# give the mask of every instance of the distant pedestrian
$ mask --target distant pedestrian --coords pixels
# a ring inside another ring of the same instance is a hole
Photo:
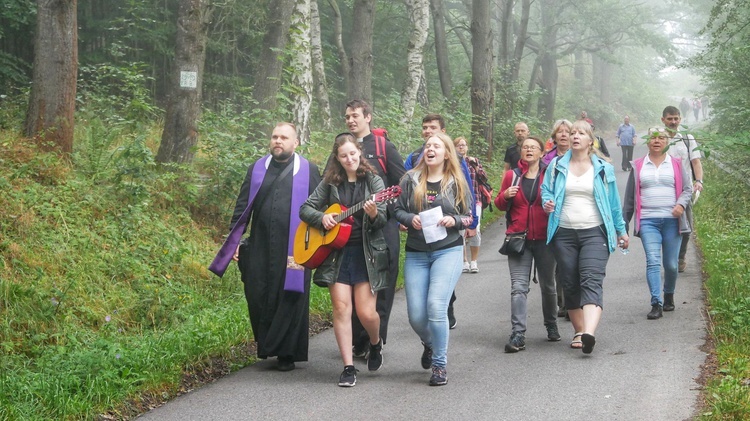
[[[324,213],[331,205],[336,204],[349,208],[364,201],[362,208],[351,216],[351,232],[345,246],[341,249],[333,251],[316,270],[312,280],[317,284],[328,286],[332,304],[334,332],[345,367],[339,378],[338,386],[349,387],[356,385],[356,370],[353,363],[352,332],[352,313],[355,308],[359,320],[367,332],[370,341],[367,359],[368,370],[377,371],[383,364],[382,350],[384,342],[380,336],[380,318],[376,308],[377,291],[387,288],[389,254],[383,230],[387,223],[386,202],[375,203],[372,199],[372,195],[385,189],[383,181],[363,156],[361,146],[352,133],[346,133],[336,136],[328,167],[321,182],[300,209],[300,219],[318,230],[331,230],[338,224],[335,213]]]
[[[593,133],[589,124],[580,120],[573,123],[571,137],[571,149],[563,156],[552,161],[545,173],[542,188],[543,208],[549,215],[547,239],[553,250],[565,292],[566,307],[575,331],[571,347],[580,349],[587,354],[592,352],[596,341],[594,334],[599,323],[603,308],[603,283],[607,261],[619,240],[624,248],[628,247],[629,241],[621,211],[621,203],[617,187],[614,168],[595,151]]]
[[[557,298],[555,286],[555,259],[551,249],[546,240],[546,235],[548,219],[542,207],[541,189],[545,166],[541,162],[543,143],[539,138],[530,137],[524,141],[521,148],[522,154],[518,169],[511,172],[506,172],[502,182],[502,187],[495,201],[497,207],[509,213],[506,234],[526,232],[525,248],[522,254],[509,252],[508,256],[511,284],[511,317],[512,331],[509,342],[505,346],[505,352],[514,353],[525,349],[525,340],[527,328],[527,298],[530,288],[531,276],[538,277],[542,298],[543,319],[549,341],[561,341],[556,320],[557,316]]]
[[[634,127],[630,123],[630,118],[626,115],[622,124],[619,125],[616,135],[617,139],[617,146],[621,147],[622,151],[622,156],[621,167],[623,171],[632,171],[631,163],[633,156],[633,149],[635,145],[636,131]]]
[[[651,311],[646,315],[649,320],[661,318],[664,311],[675,310],[674,295],[678,272],[678,259],[681,234],[690,233],[691,229],[685,212],[691,200],[692,188],[689,176],[678,159],[670,157],[666,152],[671,137],[665,128],[650,129],[647,144],[649,154],[634,161],[634,171],[630,174],[624,198],[623,214],[627,224],[634,217],[634,235],[640,237],[646,254],[647,266],[646,275],[651,297]],[[662,264],[664,268],[663,299],[662,293],[661,268]]]
[[[699,121],[700,114],[702,105],[700,99],[696,97],[693,101],[693,111],[696,123]]]
[[[681,115],[685,117],[685,122],[689,121],[688,120],[689,114],[691,107],[690,102],[684,97],[683,97],[679,105],[679,110],[681,111]]]
[[[701,99],[701,113],[704,120],[708,118],[708,114],[709,100],[708,96],[703,96]]]
[[[468,228],[464,236],[465,238],[463,273],[478,273],[479,271],[477,260],[481,244],[481,233],[480,226],[482,211],[482,207],[480,183],[481,180],[487,181],[487,175],[479,159],[468,155],[468,145],[467,140],[463,137],[459,137],[454,140],[457,152],[467,163],[470,173],[471,186],[474,194],[475,202],[475,213],[473,217],[477,219],[476,229]],[[449,314],[449,319],[451,318],[451,314]]]
[[[474,204],[469,186],[462,173],[452,140],[445,133],[435,133],[425,143],[423,155],[414,169],[408,171],[401,181],[402,193],[395,206],[395,214],[398,221],[408,228],[404,269],[408,319],[413,329],[421,339],[424,348],[421,358],[422,368],[433,370],[429,382],[431,386],[447,385],[447,355],[449,332],[447,311],[450,298],[460,276],[463,250],[463,239],[459,231],[469,227],[472,223],[471,210]],[[426,225],[429,220],[438,221]]]

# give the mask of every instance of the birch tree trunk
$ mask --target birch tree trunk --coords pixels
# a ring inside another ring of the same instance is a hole
[[[294,121],[297,126],[300,142],[304,144],[309,141],[310,133],[310,113],[312,101],[312,83],[313,79],[312,70],[311,35],[311,0],[297,0],[291,19],[291,25],[290,48],[293,53],[291,66],[293,70],[292,77],[293,84],[297,89],[293,104]]]
[[[428,35],[429,25],[429,0],[405,0],[412,29],[407,49],[407,67],[409,76],[401,98],[401,106],[403,113],[402,121],[406,123],[413,117],[417,95],[422,80],[423,68],[423,49]]]
[[[376,0],[354,0],[352,33],[350,42],[351,48],[349,56],[349,85],[347,89],[347,98],[352,99],[363,99],[372,105],[372,74],[373,64],[372,47]]]
[[[346,93],[350,92],[350,85],[351,85],[349,76],[350,72],[349,58],[343,43],[343,27],[341,13],[338,4],[336,0],[327,0],[332,9],[334,14],[334,36],[339,57],[341,75],[344,80],[344,85]]]
[[[26,137],[37,139],[44,149],[56,150],[63,154],[69,154],[73,151],[74,118],[78,61],[77,22],[77,0],[37,0],[37,21],[34,47],[33,80],[24,128]]]
[[[450,101],[452,94],[452,80],[450,68],[448,48],[445,26],[445,22],[443,0],[430,0],[430,10],[432,14],[434,33],[437,66],[441,89],[444,97]]]
[[[175,45],[175,64],[172,74],[164,127],[158,152],[156,158],[157,162],[165,163],[169,162],[184,163],[191,162],[194,155],[194,148],[198,140],[198,122],[201,112],[202,86],[206,53],[207,33],[210,20],[210,0],[184,0],[179,3],[177,21],[177,31]]]
[[[493,114],[492,65],[494,61],[493,56],[492,37],[490,13],[490,0],[473,0],[471,27],[473,52],[471,98],[472,108],[472,146],[485,151],[487,157],[491,158],[494,149],[493,140]]]
[[[320,19],[317,0],[310,0],[311,24],[311,52],[313,75],[313,83],[316,88],[316,95],[321,116],[325,130],[332,128],[330,101],[328,96],[324,62],[322,50],[321,34]]]

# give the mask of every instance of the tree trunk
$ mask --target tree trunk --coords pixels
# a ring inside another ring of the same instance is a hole
[[[290,48],[292,52],[292,74],[293,86],[298,88],[293,103],[294,122],[297,126],[300,143],[308,143],[310,135],[310,116],[312,101],[312,85],[313,81],[312,68],[311,35],[310,23],[311,13],[311,0],[296,0],[296,4],[292,19],[292,27],[296,29],[291,33]]]
[[[25,124],[25,135],[30,138],[36,138],[45,149],[56,150],[63,154],[70,154],[73,149],[74,121],[77,73],[78,66],[77,27],[77,0],[37,0],[37,18],[33,72],[33,80]]]
[[[325,68],[322,50],[321,34],[320,19],[317,0],[311,0],[310,5],[311,9],[311,46],[313,77],[313,83],[316,88],[316,95],[319,109],[325,130],[332,128],[330,101],[328,95],[327,82],[325,72]]]
[[[446,21],[458,39],[467,56],[469,62],[473,62],[473,58],[472,49],[471,43],[466,38],[463,32],[462,33],[462,28],[453,21],[449,14],[444,14]]]
[[[258,65],[255,76],[253,96],[260,110],[272,111],[276,109],[277,105],[276,97],[280,90],[283,70],[282,56],[287,44],[292,12],[295,5],[295,0],[273,0],[269,2],[269,7],[261,54],[258,59]],[[259,127],[250,128],[249,139],[262,138],[265,145],[266,139],[270,137],[270,130],[275,125],[272,121]]]
[[[501,21],[499,31],[500,39],[498,55],[498,65],[503,72],[507,72],[507,68],[510,64],[512,59],[511,48],[510,46],[512,42],[511,37],[513,25],[513,8],[516,0],[501,0],[501,7],[500,5],[501,15],[500,17]]]
[[[409,76],[407,79],[401,100],[401,106],[403,114],[402,120],[405,124],[412,119],[414,112],[417,95],[422,80],[423,68],[423,49],[427,38],[429,27],[429,0],[406,0],[406,4],[412,29],[407,49],[407,67]]]
[[[437,68],[442,92],[444,97],[450,101],[452,96],[452,79],[451,75],[449,57],[447,39],[445,27],[445,14],[443,4],[443,0],[430,0],[430,9],[432,14],[433,22],[435,44]]]
[[[539,112],[539,116],[545,121],[552,122],[554,119],[554,114],[556,99],[556,94],[558,78],[558,69],[556,56],[550,53],[546,53],[542,56],[541,65],[542,84],[544,91],[541,98]]]
[[[350,72],[349,59],[343,43],[343,28],[341,13],[338,4],[336,0],[328,0],[329,5],[332,7],[334,14],[334,36],[339,56],[339,60],[341,67],[341,74],[344,80],[344,86],[346,93],[350,92]]]
[[[523,0],[522,7],[522,13],[518,33],[516,36],[516,40],[511,67],[511,79],[514,84],[519,78],[520,65],[523,57],[523,53],[526,43],[528,31],[528,26],[530,14],[531,2],[530,0]]]
[[[352,31],[350,44],[351,48],[349,56],[350,69],[349,76],[350,83],[347,90],[347,97],[350,99],[361,99],[366,101],[372,105],[372,72],[374,63],[372,53],[373,32],[375,15],[374,12],[376,0],[354,0],[354,6],[352,27],[356,29]]]
[[[472,145],[475,149],[485,151],[487,157],[491,158],[493,151],[493,114],[492,71],[493,57],[492,36],[490,14],[490,0],[474,0],[472,4],[472,15],[471,26],[473,53],[471,98],[472,108]]]
[[[184,0],[179,3],[177,22],[177,30],[175,46],[175,59],[165,120],[160,146],[156,158],[157,162],[165,163],[169,162],[186,163],[193,161],[194,148],[198,140],[198,122],[201,112],[202,87],[206,52],[207,35],[210,19],[210,0]]]
[[[585,89],[586,85],[585,80],[585,73],[584,52],[578,48],[574,53],[574,79],[578,82],[580,89]]]

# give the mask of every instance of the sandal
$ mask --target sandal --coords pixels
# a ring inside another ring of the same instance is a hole
[[[595,336],[587,333],[583,333],[581,336],[582,344],[583,344],[582,351],[585,354],[589,354],[592,352],[596,342]]]
[[[580,349],[583,347],[583,343],[581,339],[583,333],[576,332],[570,345],[570,347],[576,349]]]

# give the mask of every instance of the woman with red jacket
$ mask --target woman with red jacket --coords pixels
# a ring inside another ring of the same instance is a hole
[[[555,268],[555,259],[550,248],[546,243],[548,217],[542,208],[541,189],[544,173],[541,161],[545,144],[539,138],[529,137],[521,145],[521,159],[519,163],[520,175],[513,171],[507,171],[504,176],[501,189],[495,200],[496,207],[509,213],[506,234],[527,231],[525,249],[522,254],[508,253],[508,259],[511,281],[511,311],[512,333],[504,352],[514,353],[525,349],[525,342],[527,311],[527,300],[532,272],[532,262],[536,260],[536,270],[541,290],[544,321],[549,341],[561,341],[556,322],[557,308],[557,299],[554,276]]]

